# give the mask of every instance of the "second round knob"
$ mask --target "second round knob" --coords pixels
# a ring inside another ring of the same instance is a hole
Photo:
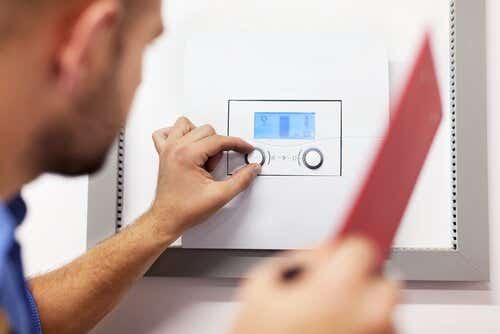
[[[318,169],[323,165],[324,159],[322,152],[318,149],[314,148],[311,148],[306,151],[303,156],[303,162],[306,167],[310,169],[314,170]]]

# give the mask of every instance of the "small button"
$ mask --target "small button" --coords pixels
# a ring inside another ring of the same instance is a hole
[[[259,164],[262,166],[264,165],[266,160],[264,151],[263,150],[259,148],[255,148],[253,152],[250,153],[245,156],[245,160],[247,164]]]
[[[306,151],[303,156],[303,162],[306,167],[313,170],[318,169],[323,165],[324,160],[322,152],[318,149],[314,148],[311,148]]]

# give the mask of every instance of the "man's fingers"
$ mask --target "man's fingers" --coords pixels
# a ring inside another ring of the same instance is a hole
[[[257,278],[261,277],[267,280],[272,280],[271,278],[275,278],[274,283],[285,283],[281,279],[282,274],[291,268],[302,267],[305,269],[316,269],[324,259],[324,258],[317,249],[307,249],[303,250],[288,251],[281,253],[275,257],[273,257],[261,262],[258,266],[253,269],[249,276]]]
[[[380,277],[381,278],[376,278],[371,281],[366,289],[365,298],[368,302],[373,301],[373,304],[377,302],[381,305],[385,305],[389,309],[393,308],[400,302],[402,285],[399,281],[384,278]]]
[[[177,140],[182,137],[186,134],[190,132],[195,127],[191,121],[184,117],[180,117],[173,126],[164,128],[156,131],[152,134],[154,144],[156,149],[159,154],[165,146],[169,141],[173,141]]]
[[[375,280],[369,284],[362,298],[363,301],[360,315],[368,326],[374,329],[374,333],[392,333],[393,328],[392,323],[393,312],[400,300],[400,283],[380,278]]]
[[[183,143],[192,143],[203,139],[216,134],[215,130],[212,126],[207,124],[196,128],[183,137]]]
[[[363,281],[374,273],[377,263],[376,264],[377,255],[375,247],[366,239],[353,237],[343,241],[331,250],[332,256],[325,264],[323,269],[331,273],[332,277],[335,277],[341,281],[351,282],[355,280]],[[324,277],[329,276],[324,273],[320,274]],[[342,270],[338,271],[340,267]],[[342,284],[341,282],[336,284]]]
[[[205,159],[205,163],[211,156],[212,158],[221,152],[226,151],[235,151],[241,153],[249,153],[254,150],[253,146],[240,138],[227,136],[213,135],[203,140],[198,142],[195,149],[195,154],[200,155],[204,155]]]
[[[223,154],[224,153],[220,152],[216,155],[208,159],[205,165],[205,169],[210,173],[214,171],[221,160],[223,156]]]
[[[244,167],[239,170],[234,174],[230,177],[223,181],[215,183],[215,185],[221,188],[221,199],[224,204],[227,203],[243,191],[247,189],[255,178],[261,171],[261,166],[257,164],[252,164]]]
[[[152,136],[153,140],[156,150],[159,153],[161,151],[165,144],[172,128],[173,127],[168,127],[166,128],[160,129],[154,132]]]
[[[243,294],[250,295],[264,291],[272,291],[278,289],[287,289],[296,287],[295,283],[302,283],[313,270],[320,264],[321,260],[317,250],[298,250],[282,253],[275,257],[272,257],[260,262],[256,267],[254,267],[246,277],[244,287]],[[293,280],[286,279],[286,271],[301,270]]]
[[[167,143],[170,142],[176,141],[178,140],[187,134],[195,128],[195,126],[190,120],[185,117],[179,117],[176,122],[172,128],[167,139]]]

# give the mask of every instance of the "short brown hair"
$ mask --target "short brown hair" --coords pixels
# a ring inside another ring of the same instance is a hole
[[[61,11],[77,11],[82,9],[93,0],[0,0],[0,44],[10,37],[18,35],[22,30],[23,23],[28,32],[35,27],[40,18],[46,17],[48,13],[54,14]],[[127,14],[141,7],[141,1],[133,0],[119,0]]]
[[[11,37],[16,36],[23,32],[29,32],[29,29],[35,27],[40,18],[44,18],[49,10],[53,12],[59,8],[61,9],[88,0],[0,0],[0,41],[3,42]]]

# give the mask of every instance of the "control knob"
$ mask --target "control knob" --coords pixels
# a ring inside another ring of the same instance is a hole
[[[259,164],[262,166],[264,165],[266,161],[265,154],[263,150],[259,148],[255,148],[253,152],[250,153],[245,156],[245,160],[247,164]]]
[[[323,165],[324,159],[322,152],[318,149],[316,148],[313,148],[306,150],[304,154],[303,155],[303,162],[306,167],[312,170],[314,170],[318,169]]]

